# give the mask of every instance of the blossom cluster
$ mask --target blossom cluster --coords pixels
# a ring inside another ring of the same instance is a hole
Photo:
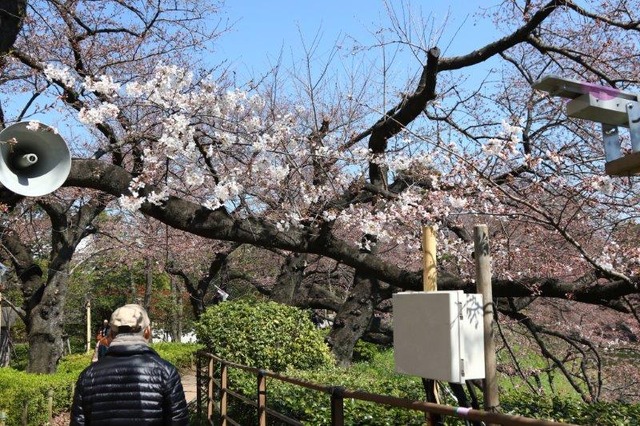
[[[294,105],[289,109],[274,110],[267,100],[254,93],[220,88],[214,81],[197,81],[189,71],[173,66],[159,66],[152,78],[120,85],[107,76],[83,80],[82,86],[97,96],[80,111],[79,118],[86,123],[115,122],[122,113],[133,106],[139,111],[138,119],[125,128],[123,138],[138,145],[142,172],[131,183],[131,196],[121,197],[123,207],[136,210],[144,202],[160,203],[170,195],[187,197],[210,209],[224,208],[242,216],[258,215],[271,222],[281,233],[300,228],[319,219],[335,223],[354,244],[368,250],[369,240],[360,238],[364,234],[375,235],[378,244],[400,248],[409,253],[420,250],[419,230],[426,223],[438,224],[440,247],[447,257],[468,265],[461,273],[471,274],[470,242],[453,236],[450,228],[467,228],[481,220],[501,228],[510,226],[509,233],[520,234],[514,222],[524,230],[532,220],[551,240],[560,235],[592,262],[606,268],[614,266],[600,247],[607,237],[604,232],[590,232],[588,227],[603,226],[612,218],[605,213],[607,203],[620,196],[631,207],[624,188],[606,177],[586,173],[578,180],[565,172],[583,161],[576,154],[549,146],[529,153],[522,150],[522,128],[504,120],[486,142],[477,146],[461,141],[444,141],[416,133],[403,132],[390,142],[394,148],[374,157],[364,141],[354,144],[338,132],[330,132],[319,143],[312,138],[304,107]],[[341,201],[366,176],[370,163],[374,161],[387,169],[391,184],[405,180],[407,186],[390,196],[369,195],[375,202],[352,201],[346,204]],[[514,253],[528,254],[530,249],[521,241],[504,237],[494,241],[495,263],[506,277],[517,278],[533,266],[516,259]],[[47,76],[71,84],[78,84],[67,70],[47,66]],[[561,268],[564,262],[550,258],[549,269]],[[583,248],[580,242],[595,245],[592,251]],[[152,192],[141,191],[147,184],[157,189]],[[583,204],[567,201],[576,196],[583,200]],[[512,170],[526,170],[520,176]]]

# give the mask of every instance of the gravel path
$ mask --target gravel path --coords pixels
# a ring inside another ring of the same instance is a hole
[[[196,372],[193,370],[188,370],[181,373],[181,379],[186,399],[188,403],[196,399],[197,395],[196,384]]]

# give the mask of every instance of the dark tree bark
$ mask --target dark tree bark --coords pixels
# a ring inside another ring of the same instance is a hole
[[[233,218],[223,208],[213,211],[186,200],[171,196],[161,206],[144,202],[140,211],[174,228],[211,239],[244,243],[271,249],[275,248],[297,252],[318,254],[338,261],[345,265],[361,270],[398,289],[422,291],[422,271],[410,271],[402,269],[373,254],[360,252],[358,248],[336,237],[321,227],[290,230],[285,234],[279,231],[275,225],[258,218]],[[566,299],[568,293],[575,301],[611,307],[621,312],[629,312],[628,306],[620,302],[623,297],[638,292],[639,283],[622,280],[563,281],[555,278],[533,276],[519,279],[492,281],[494,297],[526,297],[533,296]],[[122,168],[99,160],[83,159],[74,159],[70,175],[64,185],[96,189],[118,196],[129,193],[129,184],[133,176]],[[438,288],[444,290],[463,290],[475,293],[475,283],[439,270],[438,277]],[[155,188],[148,184],[140,193],[144,195]],[[391,287],[383,290],[386,298],[391,297]]]
[[[148,311],[151,305],[151,300],[153,288],[153,276],[152,259],[149,257],[145,257],[145,291],[142,305]]]
[[[241,245],[234,244],[229,250],[217,253],[214,258],[210,263],[207,274],[198,279],[197,283],[182,270],[171,263],[164,268],[168,273],[181,278],[190,297],[190,301],[195,318],[198,319],[205,312],[206,306],[205,299],[213,282],[217,280],[222,284],[221,274],[227,267],[228,256]]]
[[[0,55],[7,53],[12,47],[22,27],[22,23],[26,13],[27,0],[0,0]]]
[[[292,305],[293,303],[295,294],[303,281],[305,268],[307,261],[307,255],[303,253],[291,253],[286,257],[284,262],[281,266],[280,271],[271,293],[271,299],[276,302]]]
[[[23,305],[29,345],[29,359],[27,371],[35,373],[52,373],[56,371],[57,363],[63,352],[63,315],[68,285],[69,264],[76,247],[81,240],[96,230],[91,225],[93,219],[107,206],[104,197],[99,197],[79,208],[77,212],[71,213],[68,206],[51,202],[40,201],[40,205],[46,212],[51,220],[52,226],[51,239],[52,243],[46,283],[43,278],[43,272],[33,256],[14,233],[5,229],[2,233],[2,240],[5,250],[10,252],[14,268],[21,283],[23,298]]]
[[[10,336],[8,327],[3,325],[0,329],[0,367],[8,367],[10,360]]]
[[[349,366],[351,362],[355,345],[368,329],[373,317],[374,310],[380,301],[380,282],[374,275],[368,274],[364,271],[356,269],[353,280],[353,284],[345,301],[339,308],[330,333],[326,339],[339,365],[344,366]],[[367,248],[362,248],[361,251],[376,252],[376,236],[365,235],[363,243],[367,243]]]
[[[172,341],[176,342],[180,342],[182,338],[182,331],[183,305],[181,295],[180,287],[174,276],[171,276],[170,282],[171,288],[171,295],[174,306],[171,312],[171,318],[170,333]]]
[[[335,312],[337,312],[343,300],[344,296],[336,293],[336,291],[331,291],[327,286],[328,281],[324,280],[320,282],[318,281],[306,279],[298,289],[294,296],[293,303],[294,305],[302,308],[323,309]]]
[[[69,211],[69,207],[61,204],[44,202],[39,203],[47,213],[52,223],[52,230],[51,234],[52,246],[46,284],[41,284],[36,293],[39,297],[30,299],[29,320],[27,329],[29,344],[29,363],[26,371],[37,373],[52,373],[56,371],[58,361],[63,353],[63,331],[64,309],[68,286],[68,278],[69,266],[75,249],[82,239],[96,231],[91,222],[106,208],[106,197],[100,196],[82,206],[74,215]]]
[[[341,306],[337,314],[331,332],[326,339],[339,365],[344,366],[350,365],[355,344],[367,330],[373,316],[374,308],[378,304],[379,282],[375,277],[357,271],[354,277],[353,285],[346,300]]]

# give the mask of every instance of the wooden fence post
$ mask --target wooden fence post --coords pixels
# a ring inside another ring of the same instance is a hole
[[[47,392],[47,409],[48,421],[50,425],[53,418],[53,391],[54,390],[50,389]]]
[[[21,421],[22,419],[22,425],[24,426],[28,426],[28,411],[29,401],[27,400],[24,401],[22,416]]]
[[[257,403],[258,425],[261,426],[267,426],[266,399],[266,378],[264,370],[259,370],[257,376]]]
[[[332,388],[331,395],[331,426],[344,426],[344,403],[343,398],[344,388],[340,386]]]
[[[215,368],[214,359],[210,358],[209,362],[208,381],[208,389],[207,393],[208,397],[207,420],[211,420],[214,414],[214,402],[215,404],[214,395],[214,376]]]
[[[485,359],[484,404],[485,411],[496,412],[499,405],[498,385],[497,381],[495,344],[493,327],[494,309],[492,294],[492,285],[491,260],[488,230],[487,225],[476,225],[474,228],[474,248],[476,272],[476,281],[477,291],[482,294],[483,302],[484,343]]]
[[[220,404],[221,426],[227,426],[227,404],[228,399],[227,390],[228,382],[227,377],[228,371],[227,363],[221,362],[220,390],[221,390]]]

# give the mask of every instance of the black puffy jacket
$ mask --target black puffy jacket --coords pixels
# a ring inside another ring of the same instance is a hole
[[[179,374],[174,366],[161,358],[154,350],[144,344],[111,345],[105,357],[85,369],[77,381],[71,415],[71,425],[90,425],[94,426],[107,425],[188,425],[188,410]]]

